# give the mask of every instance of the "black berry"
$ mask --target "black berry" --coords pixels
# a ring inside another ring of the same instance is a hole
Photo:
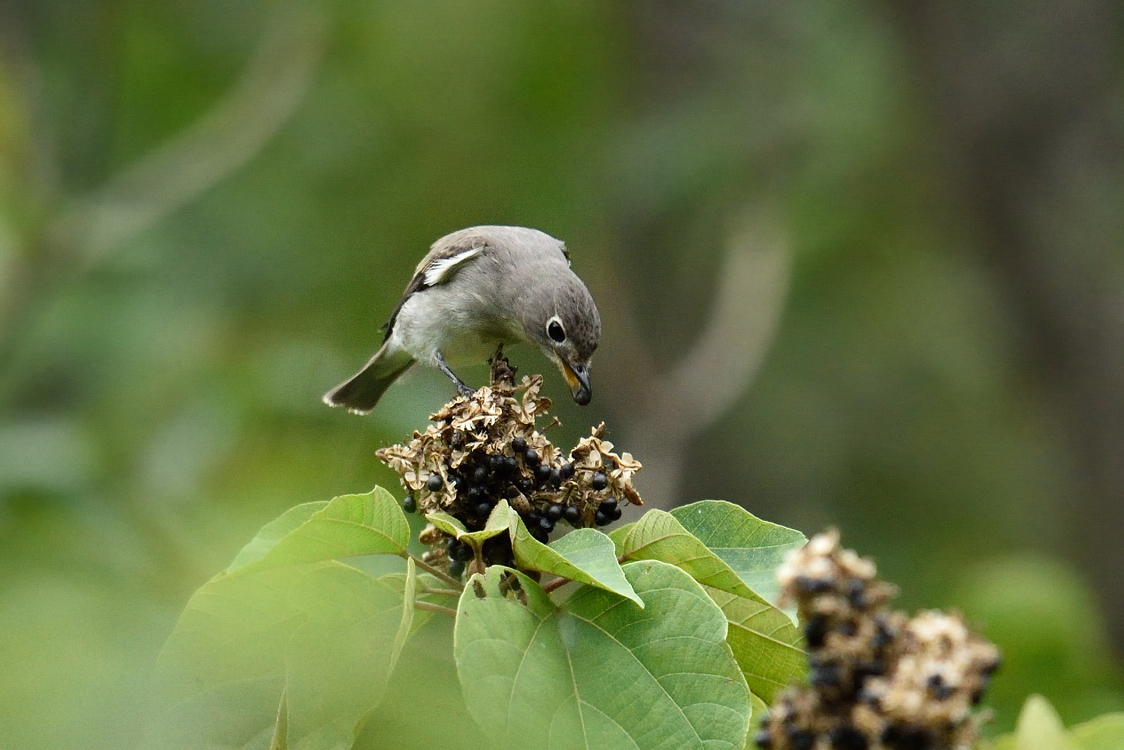
[[[407,495],[402,502],[402,509],[407,513],[414,513],[417,509],[416,499],[411,495]]]
[[[832,746],[836,750],[867,750],[868,745],[868,741],[865,735],[855,727],[849,726],[841,726],[833,729],[829,736]]]
[[[521,437],[516,437],[511,442],[511,446],[514,452],[518,454],[526,452],[528,447],[526,440]]]
[[[559,467],[558,471],[560,480],[564,482],[569,480],[574,476],[575,470],[573,463],[566,463]]]
[[[535,475],[536,479],[540,484],[549,481],[552,477],[553,471],[551,467],[546,464],[540,464],[535,467]]]
[[[605,489],[608,485],[608,476],[603,472],[596,472],[591,479],[591,486],[594,491],[600,491]]]
[[[558,504],[551,504],[546,511],[546,516],[552,521],[556,522],[562,518],[564,511],[562,506]]]
[[[575,505],[565,506],[563,510],[563,515],[568,522],[575,526],[580,523],[582,516],[581,508]]]
[[[945,700],[953,694],[954,689],[946,683],[941,674],[931,674],[927,681],[927,687],[931,695],[938,700]]]
[[[598,526],[602,526],[606,525],[612,521],[606,514],[599,510],[595,512],[595,524]]]
[[[524,461],[530,466],[535,466],[539,464],[540,460],[538,452],[532,448],[528,448],[524,454]]]
[[[552,532],[554,529],[554,522],[549,518],[545,516],[540,518],[538,523],[539,527],[548,533]]]
[[[757,746],[763,750],[770,750],[773,745],[772,736],[768,729],[762,728],[757,733],[754,740]]]
[[[858,577],[848,580],[847,593],[848,600],[852,607],[859,609],[865,609],[868,604],[866,593],[866,582]]]
[[[485,517],[489,515],[493,506],[488,501],[481,501],[476,505],[474,509],[479,516]]]
[[[811,750],[815,742],[815,737],[810,731],[802,729],[793,729],[789,732],[787,737],[789,745],[793,750]]]
[[[482,484],[487,480],[488,472],[484,466],[477,466],[473,473],[472,479],[475,484]]]
[[[465,569],[465,564],[463,561],[455,560],[451,560],[449,564],[449,574],[455,578],[459,578],[463,573]]]
[[[823,647],[828,630],[828,619],[824,614],[818,613],[812,616],[807,622],[805,626],[805,637],[809,648],[816,649]]]
[[[440,475],[432,474],[427,480],[427,488],[432,492],[437,492],[445,485]]]
[[[603,500],[599,505],[597,509],[609,516],[612,516],[614,512],[618,509],[618,501],[614,498],[610,498]]]

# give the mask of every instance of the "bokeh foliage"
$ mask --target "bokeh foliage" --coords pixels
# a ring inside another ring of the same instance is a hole
[[[145,3],[134,0],[41,0],[0,4],[0,597],[0,745],[25,748],[122,747],[136,743],[155,655],[189,596],[269,519],[297,504],[394,483],[373,450],[416,429],[447,396],[447,385],[424,373],[402,384],[367,421],[323,408],[318,395],[362,363],[424,247],[447,231],[477,223],[525,223],[564,238],[607,316],[592,405],[582,412],[560,398],[558,412],[572,436],[606,416],[624,429],[643,389],[598,389],[630,330],[659,368],[686,351],[706,320],[732,217],[760,205],[783,227],[792,268],[783,315],[757,379],[715,425],[688,446],[674,495],[684,502],[719,496],[808,533],[836,523],[900,585],[909,605],[958,605],[1005,649],[1009,667],[994,685],[999,727],[1011,728],[1027,692],[1044,692],[1069,724],[1124,705],[1124,694],[1096,598],[1070,562],[1075,454],[1063,435],[1066,422],[1020,355],[1019,314],[942,184],[942,160],[925,71],[895,15],[873,4],[695,2],[676,13],[669,3],[519,2],[312,2],[289,7],[257,0]],[[217,110],[229,115],[176,170],[136,184],[120,178],[178,143]],[[416,640],[407,647],[388,690],[409,695],[453,680]],[[445,729],[383,704],[380,720],[423,742]],[[179,194],[191,196],[138,232],[124,234],[137,206]],[[193,170],[211,165],[212,183],[192,193]],[[538,355],[518,353],[523,372],[546,370]],[[433,624],[422,638],[444,643],[451,637]],[[1115,195],[1110,183],[1088,205]]]

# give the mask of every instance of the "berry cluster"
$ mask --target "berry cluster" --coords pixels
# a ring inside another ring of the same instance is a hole
[[[877,579],[874,563],[840,547],[838,532],[831,531],[814,537],[804,548],[792,553],[778,572],[786,601],[796,603],[809,649],[810,687],[789,689],[779,696],[755,741],[764,750],[947,750],[973,747],[981,714],[973,713],[1000,662],[995,646],[972,633],[959,615],[930,611],[912,618],[887,608],[895,587]]]
[[[620,518],[622,503],[642,504],[631,478],[642,466],[628,453],[615,454],[611,443],[603,439],[603,423],[565,455],[534,427],[537,418],[546,414],[551,401],[539,395],[542,376],[523,377],[521,385],[515,386],[515,373],[505,358],[493,360],[491,384],[466,397],[458,397],[431,416],[432,423],[424,433],[415,432],[410,442],[379,449],[376,456],[399,474],[407,494],[402,507],[408,512],[444,512],[456,518],[470,531],[482,529],[493,508],[503,499],[519,513],[531,534],[544,544],[561,521],[573,527],[604,526]],[[430,526],[418,538],[434,547],[426,562],[446,561],[452,574],[459,575],[473,555],[471,549]],[[486,564],[510,564],[512,555],[507,536],[490,539],[481,550]]]

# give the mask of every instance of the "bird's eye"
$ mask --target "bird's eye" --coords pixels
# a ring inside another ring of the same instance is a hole
[[[553,319],[548,323],[547,332],[550,338],[557,343],[561,343],[565,341],[566,337],[565,331],[560,323],[557,319]]]

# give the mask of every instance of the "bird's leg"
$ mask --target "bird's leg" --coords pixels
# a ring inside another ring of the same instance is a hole
[[[448,366],[443,356],[440,351],[436,351],[433,357],[433,361],[437,368],[454,382],[460,395],[467,397],[473,394],[474,390],[462,381]]]

